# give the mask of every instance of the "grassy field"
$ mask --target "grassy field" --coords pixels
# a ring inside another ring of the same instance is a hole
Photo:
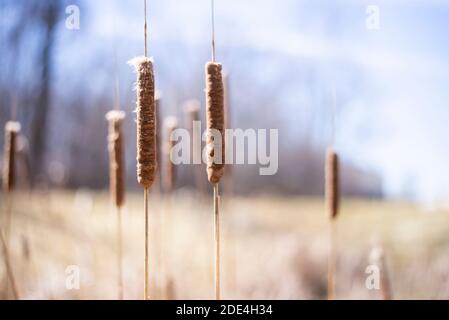
[[[111,207],[107,194],[79,191],[24,194],[15,194],[10,249],[22,297],[26,299],[115,299],[117,294],[116,227],[116,211]],[[268,299],[326,299],[328,228],[322,198],[297,198],[255,197],[223,199],[223,298]],[[368,290],[365,285],[368,257],[373,244],[381,242],[385,249],[395,298],[410,299],[418,298],[445,299],[449,297],[449,211],[444,209],[428,210],[406,203],[344,199],[338,223],[338,248],[337,297],[343,299],[379,299],[377,290]],[[150,198],[151,294],[153,298],[202,299],[213,298],[213,218],[210,199],[179,192],[171,198],[154,195]],[[124,211],[124,271],[126,299],[141,299],[143,290],[143,202],[141,194],[128,194]],[[71,266],[79,268],[80,290],[67,290],[66,283],[73,274]],[[3,262],[0,266],[0,298],[7,298]],[[4,217],[4,206],[2,206],[2,222]]]

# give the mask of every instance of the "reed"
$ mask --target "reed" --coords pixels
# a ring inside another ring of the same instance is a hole
[[[155,181],[157,166],[156,120],[155,107],[154,79],[153,66],[152,60],[146,57],[137,57],[131,61],[137,73],[136,89],[137,95],[137,179],[144,189],[144,205],[145,227],[145,260],[144,264],[145,274],[145,280],[144,291],[145,299],[149,299],[149,265],[148,258],[149,254],[148,241],[148,233],[149,229],[148,220],[148,195],[149,189]]]
[[[17,137],[21,129],[20,123],[13,121],[8,121],[5,126],[5,142],[4,147],[3,186],[6,193],[12,192],[15,186],[15,170],[16,158],[15,160],[16,152],[16,147]]]
[[[3,171],[3,185],[6,196],[6,211],[5,234],[7,244],[9,243],[9,239],[11,230],[12,217],[13,203],[14,192],[16,181],[16,163],[17,139],[21,129],[20,123],[13,121],[8,121],[5,126],[4,162]]]
[[[21,129],[20,122],[14,121],[16,117],[17,103],[16,99],[14,96],[11,111],[13,121],[8,121],[5,126],[5,136],[3,168],[3,186],[6,196],[6,210],[5,235],[0,227],[0,240],[5,262],[5,267],[7,274],[8,282],[7,289],[11,285],[14,299],[19,299],[19,291],[15,279],[9,252],[9,241],[11,230],[12,217],[13,199],[16,180],[16,163],[17,139]]]
[[[219,208],[220,206],[219,183],[224,173],[225,157],[225,144],[224,127],[225,123],[224,98],[224,88],[222,72],[222,65],[215,61],[216,56],[215,47],[214,0],[211,0],[211,15],[212,37],[211,41],[212,61],[206,63],[205,67],[206,97],[206,117],[207,129],[206,150],[208,180],[213,186],[214,209],[215,259],[214,267],[215,287],[215,299],[219,301],[221,297],[220,268],[220,212]]]
[[[157,168],[156,118],[155,107],[155,88],[153,64],[153,60],[147,57],[147,29],[146,0],[144,0],[144,56],[134,58],[130,62],[134,67],[137,74],[136,86],[137,100],[137,107],[136,111],[137,115],[137,179],[139,183],[144,189],[145,250],[144,267],[144,300],[149,299],[149,246],[148,242],[149,236],[148,193],[155,180]]]
[[[122,218],[121,209],[124,204],[125,198],[125,183],[124,178],[125,174],[124,157],[124,141],[122,129],[122,124],[126,114],[122,111],[114,110],[109,112],[105,115],[108,122],[108,145],[110,168],[110,192],[112,201],[116,208],[117,212],[117,248],[118,252],[117,256],[118,284],[118,299],[121,300],[124,298],[123,273],[123,263]]]
[[[328,270],[328,300],[334,300],[336,297],[336,281],[337,247],[336,241],[337,241],[336,219],[338,215],[339,203],[339,168],[338,157],[335,151],[331,148],[329,148],[326,155],[325,170],[325,192],[326,204],[329,221],[330,232],[329,233],[329,245]]]

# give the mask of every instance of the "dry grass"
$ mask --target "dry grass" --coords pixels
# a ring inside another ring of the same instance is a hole
[[[29,299],[116,299],[116,274],[115,219],[111,219],[109,195],[81,191],[77,193],[57,192],[50,194],[19,195],[14,216],[10,250],[22,296]],[[263,197],[232,200],[228,206],[229,210],[223,213],[223,236],[226,240],[223,247],[222,298],[275,299],[326,299],[327,220],[323,200],[314,198],[288,198]],[[379,293],[365,289],[365,270],[369,263],[369,253],[374,239],[382,238],[388,261],[395,299],[414,298],[446,299],[449,293],[449,254],[449,210],[426,212],[410,204],[344,199],[338,222],[338,242],[346,249],[339,252],[338,279],[338,298],[379,299]],[[182,299],[213,298],[213,234],[205,231],[213,229],[212,199],[195,200],[187,194],[178,193],[171,206],[172,248],[169,260],[176,297]],[[143,220],[140,194],[127,194],[128,204],[124,211],[124,262],[125,298],[142,299]],[[157,227],[165,204],[156,195],[152,195],[150,240],[156,245],[151,247],[151,287],[154,299],[162,296],[162,284],[159,278]],[[81,271],[81,290],[68,291],[65,286],[66,276],[65,271],[68,265],[78,265]],[[4,289],[5,271],[0,269],[2,280],[0,288]],[[422,274],[428,275],[423,282]]]

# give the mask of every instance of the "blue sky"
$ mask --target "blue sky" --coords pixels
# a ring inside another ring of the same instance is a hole
[[[312,66],[318,75],[318,81],[324,92],[336,92],[337,124],[336,147],[345,159],[359,166],[379,173],[383,178],[385,190],[389,196],[395,197],[412,192],[421,200],[445,199],[449,191],[449,176],[446,169],[449,160],[448,91],[449,75],[447,30],[449,30],[449,1],[425,0],[390,0],[374,1],[352,0],[281,0],[216,0],[217,58],[239,68],[231,52],[244,49],[265,54],[254,58],[248,65],[254,65],[254,75],[262,89],[274,85],[283,70]],[[150,52],[156,56],[166,54],[172,44],[184,45],[185,51],[169,53],[176,67],[199,69],[187,61],[203,61],[209,58],[210,24],[210,1],[148,0]],[[71,35],[62,41],[60,56],[65,58],[67,51],[79,50],[75,59],[86,59],[94,49],[119,39],[119,62],[142,52],[142,22],[141,1],[120,1],[98,0],[85,3],[89,17],[82,36]],[[281,111],[286,114],[319,111],[316,106],[333,101],[327,97],[319,97],[308,92],[311,88],[295,82],[292,78],[276,98],[282,105]],[[378,5],[380,12],[380,29],[375,31],[368,30],[365,25],[367,5]],[[167,85],[174,70],[161,66],[166,75]],[[318,140],[323,144],[327,143],[326,128]],[[179,55],[190,55],[190,60],[182,60]],[[296,118],[289,117],[294,131]],[[120,68],[126,73],[127,66],[123,63]],[[88,42],[90,49],[80,50]]]

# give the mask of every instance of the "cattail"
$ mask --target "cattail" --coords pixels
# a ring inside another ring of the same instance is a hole
[[[213,62],[208,62],[206,65],[206,81],[207,125],[208,132],[207,139],[207,172],[210,183],[215,184],[219,182],[224,173],[225,157],[224,124],[224,91],[222,75],[222,68],[221,64]],[[219,133],[221,136],[221,141],[215,141],[214,137],[214,133]],[[216,152],[222,152],[217,157]]]
[[[326,170],[325,174],[326,178],[325,185],[326,200],[328,213],[330,219],[334,219],[337,217],[339,206],[339,167],[338,156],[333,149],[328,149],[326,157]]]
[[[207,170],[209,182],[213,184],[214,214],[214,231],[215,237],[214,241],[215,245],[214,253],[215,259],[214,263],[215,293],[215,300],[221,300],[221,292],[220,259],[221,255],[220,240],[220,207],[219,182],[224,173],[225,159],[224,123],[225,119],[224,100],[224,87],[222,75],[222,68],[221,64],[215,62],[216,53],[215,50],[214,0],[211,0],[211,15],[212,37],[211,41],[212,57],[212,62],[208,62],[205,67],[206,79],[206,102],[207,124]]]
[[[372,249],[369,257],[370,263],[377,266],[379,268],[380,276],[380,292],[382,300],[389,300],[393,299],[390,278],[386,262],[384,251],[381,246],[377,246]]]
[[[137,171],[138,182],[144,187],[144,205],[145,243],[144,248],[145,252],[144,265],[144,300],[149,299],[149,227],[148,198],[149,190],[155,179],[157,171],[157,146],[156,142],[157,126],[157,120],[155,112],[155,89],[153,65],[153,60],[148,58],[147,31],[147,1],[144,0],[144,56],[134,58],[130,63],[134,65],[137,75],[136,87],[137,95]]]
[[[165,151],[166,155],[166,168],[165,191],[169,192],[173,191],[175,185],[176,175],[176,171],[175,166],[171,158],[171,151],[175,145],[175,141],[172,141],[171,137],[173,132],[175,131],[178,125],[178,120],[174,117],[169,117],[165,119],[164,124],[167,134],[167,142]]]
[[[12,121],[8,121],[5,126],[5,135],[4,156],[3,179],[3,185],[5,191],[10,192],[14,189],[15,185],[15,162],[16,144],[17,136],[21,128],[20,123]]]
[[[114,110],[105,114],[109,124],[108,146],[110,165],[110,190],[113,202],[118,207],[122,207],[125,199],[124,174],[125,169],[124,164],[123,150],[124,146],[122,128],[122,124],[126,114],[122,111]]]
[[[330,225],[329,244],[328,271],[328,299],[332,300],[336,298],[336,283],[335,279],[336,275],[337,255],[336,234],[336,225],[335,221],[338,214],[339,198],[339,175],[338,157],[332,148],[329,148],[326,155],[325,172],[325,191],[326,203]]]
[[[145,57],[137,57],[130,62],[134,65],[137,75],[136,87],[137,95],[137,173],[138,181],[146,190],[154,183],[157,167],[157,155],[156,132],[155,96],[153,65],[152,59]]]

